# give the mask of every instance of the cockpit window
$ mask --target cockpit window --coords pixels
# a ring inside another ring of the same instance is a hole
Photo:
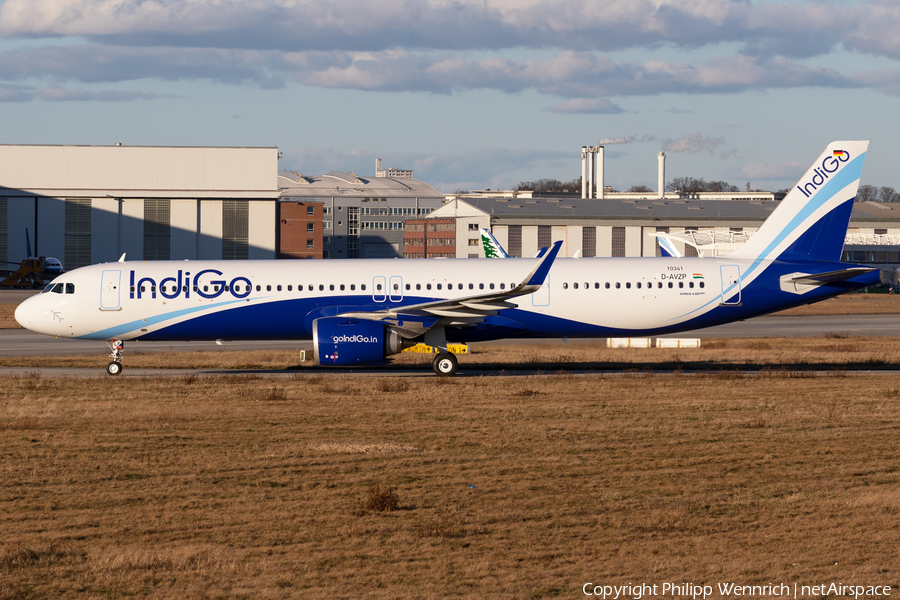
[[[51,292],[55,284],[51,282],[43,289],[41,293],[46,293]]]
[[[52,290],[50,290],[54,293],[61,294],[63,293],[63,283],[59,283],[55,284]]]
[[[72,283],[66,283],[65,286],[65,293],[68,294],[74,294],[75,292],[75,285]]]

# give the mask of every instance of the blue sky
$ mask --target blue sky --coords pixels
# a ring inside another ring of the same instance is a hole
[[[442,190],[508,188],[523,180],[550,177],[567,180],[580,176],[580,146],[603,143],[607,146],[606,183],[622,190],[637,184],[656,186],[656,152],[667,150],[667,175],[703,177],[766,189],[790,187],[827,143],[835,139],[868,139],[872,141],[862,183],[900,188],[893,161],[900,151],[900,7],[896,1],[594,0],[338,0],[4,0],[0,6],[0,143],[277,146],[285,153],[279,166],[313,175],[334,169],[372,175],[376,155],[388,166],[414,169],[416,177]]]

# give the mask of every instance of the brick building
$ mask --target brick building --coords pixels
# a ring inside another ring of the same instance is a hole
[[[316,202],[278,202],[278,239],[277,243],[278,251],[277,258],[298,258],[323,259],[323,204]]]
[[[405,224],[404,247],[404,258],[437,258],[444,257],[451,258],[456,257],[456,219],[428,219],[426,220],[407,220]]]

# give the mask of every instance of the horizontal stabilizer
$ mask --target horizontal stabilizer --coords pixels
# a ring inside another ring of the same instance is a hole
[[[785,275],[780,278],[780,289],[783,291],[798,294],[803,294],[824,285],[835,284],[841,283],[859,276],[874,272],[879,270],[878,268],[862,267],[854,267],[850,268],[816,274],[800,273],[793,273]]]
[[[796,276],[789,280],[796,283],[816,284],[820,285],[830,283],[842,282],[855,277],[878,270],[877,268],[857,267],[811,275],[807,274]]]

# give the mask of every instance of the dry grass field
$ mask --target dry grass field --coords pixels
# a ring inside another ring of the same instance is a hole
[[[460,356],[460,368],[499,371],[523,368],[534,372],[579,371],[603,372],[617,369],[692,370],[770,369],[819,370],[877,370],[900,369],[900,339],[881,337],[849,337],[834,333],[816,338],[749,338],[704,340],[701,349],[611,349],[599,344],[580,343],[567,347],[561,342],[537,345],[475,344],[470,355]],[[140,343],[128,345],[124,363],[126,371],[131,368],[163,368],[295,370],[300,373],[331,371],[314,367],[311,361],[299,363],[299,351],[252,351],[140,352]],[[74,367],[104,369],[108,359],[99,344],[95,355],[29,357],[0,357],[0,367]],[[404,353],[391,357],[390,364],[377,368],[388,374],[395,369],[420,368],[424,376],[431,373],[431,355]]]
[[[623,375],[376,379],[301,374],[276,381],[258,375],[170,378],[3,378],[0,405],[0,598],[579,598],[584,583],[846,583],[900,586],[900,447],[900,388],[894,376],[813,375],[771,370],[749,377],[726,371],[697,375],[627,373]]]

